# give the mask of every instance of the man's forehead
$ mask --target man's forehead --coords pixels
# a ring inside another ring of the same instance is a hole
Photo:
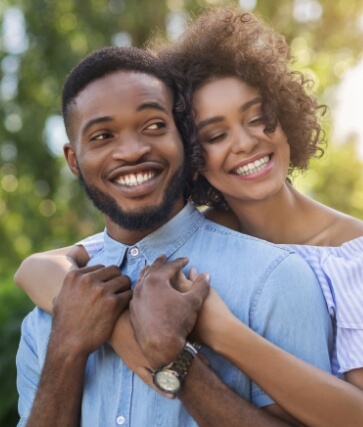
[[[172,97],[171,89],[162,81],[155,76],[140,72],[132,71],[126,71],[122,70],[104,76],[88,84],[76,97],[76,105],[85,98],[89,98],[91,92],[104,93],[127,93],[129,102],[131,98],[135,98],[150,97],[158,99],[159,101],[166,100],[170,101]]]
[[[72,112],[71,119],[69,123],[69,132],[78,134],[80,129],[84,128],[88,122],[106,116],[115,118],[116,116],[121,117],[130,114],[142,114],[142,111],[149,110],[155,110],[162,111],[170,116],[174,121],[173,112],[173,97],[170,89],[158,78],[148,74],[131,71],[119,71],[104,76],[92,82],[81,91],[74,100],[71,107]]]

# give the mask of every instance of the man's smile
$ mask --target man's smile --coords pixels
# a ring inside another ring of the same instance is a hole
[[[116,180],[115,178],[115,182],[119,184],[133,187],[144,183],[148,181],[153,178],[156,174],[156,171],[151,170],[145,172],[134,174],[129,174],[121,176],[119,176]]]

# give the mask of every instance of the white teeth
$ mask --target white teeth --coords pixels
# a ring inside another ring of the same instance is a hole
[[[250,175],[256,173],[264,169],[269,162],[269,156],[265,156],[265,157],[259,159],[255,161],[242,166],[235,170],[235,174],[245,176]]]
[[[122,185],[131,186],[136,186],[141,184],[149,180],[155,176],[155,172],[153,171],[149,171],[135,174],[131,174],[123,176],[120,177],[115,180],[116,182]]]

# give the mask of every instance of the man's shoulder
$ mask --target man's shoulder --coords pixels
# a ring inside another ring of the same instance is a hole
[[[203,218],[197,231],[201,235],[205,235],[206,238],[217,242],[224,242],[226,250],[235,250],[239,248],[244,251],[250,252],[255,251],[259,251],[271,253],[272,256],[281,256],[285,257],[295,253],[294,249],[287,246],[280,245],[249,235],[236,231],[211,221],[205,218]]]

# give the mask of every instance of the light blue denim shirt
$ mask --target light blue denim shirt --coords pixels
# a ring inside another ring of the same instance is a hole
[[[230,230],[207,220],[189,204],[170,221],[159,229],[131,247],[115,241],[104,232],[102,249],[92,258],[89,264],[119,265],[122,273],[128,275],[134,284],[142,267],[153,262],[163,252],[170,260],[180,257],[189,257],[187,269],[194,265],[199,272],[210,272],[212,279],[211,283],[237,317],[267,339],[300,358],[330,372],[331,324],[324,298],[315,275],[304,261],[290,250]],[[82,427],[108,427],[120,425],[134,427],[188,427],[197,426],[178,399],[166,399],[145,384],[125,366],[109,345],[105,344],[89,357],[86,369],[82,410]],[[21,341],[17,357],[20,422],[18,426],[24,426],[30,411],[45,358],[47,343],[51,327],[51,316],[36,308],[23,321]],[[202,349],[211,362],[211,367],[238,393],[258,406],[265,406],[273,403],[272,399],[229,362],[206,347]]]

